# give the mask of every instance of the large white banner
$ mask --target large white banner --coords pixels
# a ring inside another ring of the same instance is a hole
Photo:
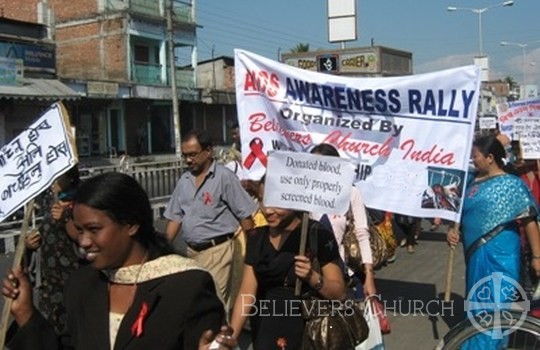
[[[520,125],[527,124],[527,119],[534,119],[540,118],[540,98],[531,99],[512,101],[505,103],[498,104],[497,107],[499,126],[500,131],[512,140],[520,140],[520,133],[525,130],[515,125],[522,124]]]
[[[470,157],[472,139],[477,111],[480,80],[480,71],[476,66],[470,66],[419,75],[385,78],[352,78],[307,71],[293,67],[241,50],[235,50],[236,95],[244,166],[250,179],[258,179],[266,172],[267,154],[270,150],[284,150],[308,152],[317,144],[326,143],[334,145],[343,156],[356,162],[355,183],[359,186],[368,207],[421,217],[439,217],[457,221],[460,217],[463,190]]]
[[[14,212],[44,190],[49,187],[56,178],[67,171],[77,162],[77,158],[68,117],[63,105],[57,103],[52,106],[36,121],[9,143],[0,147],[0,222],[7,218]]]

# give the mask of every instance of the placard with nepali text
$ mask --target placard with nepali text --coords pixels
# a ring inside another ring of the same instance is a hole
[[[526,123],[525,119],[534,118],[540,118],[540,98],[534,98],[532,99],[519,100],[498,104],[497,107],[499,126],[500,131],[512,140],[520,140],[521,138],[520,133],[523,129],[516,130],[516,123]]]
[[[536,116],[525,118],[520,118],[515,121],[513,126],[515,135],[519,138],[522,159],[533,160],[540,159],[540,114]]]
[[[268,169],[265,179],[264,205],[267,206],[312,212],[344,215],[348,209],[350,204],[350,195],[355,167],[351,161],[338,157],[325,156],[306,153],[283,151],[272,151],[268,157]]]
[[[40,118],[10,142],[0,148],[0,223],[29,201],[51,185],[56,178],[67,171],[77,162],[77,158],[67,112],[61,103],[56,103],[49,108]]]
[[[343,158],[352,160],[355,165],[354,183],[360,188],[366,205],[371,208],[420,217],[439,217],[455,221],[459,220],[464,190],[464,181],[468,167],[477,112],[481,70],[473,65],[419,75],[378,78],[359,78],[313,72],[286,65],[246,51],[236,49],[235,54],[236,93],[244,169],[248,177],[257,180],[266,172],[269,151],[278,150],[309,152],[316,144],[325,143],[333,145]]]

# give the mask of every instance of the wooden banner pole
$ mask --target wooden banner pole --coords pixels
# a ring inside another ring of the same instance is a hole
[[[306,246],[307,242],[307,235],[309,220],[309,213],[305,212],[304,212],[302,217],[300,245],[299,251],[299,255],[305,255]],[[296,296],[300,296],[301,292],[301,285],[302,281],[298,277],[296,280],[295,290],[295,294]]]
[[[15,268],[19,266],[22,262],[25,250],[25,241],[29,225],[30,217],[34,210],[34,199],[32,199],[26,206],[21,230],[15,252],[12,267]],[[11,306],[12,302],[12,298],[4,298],[4,304],[1,317],[0,324],[0,344],[4,344],[2,348],[5,347],[5,340],[6,334],[9,324]]]
[[[451,246],[449,249],[449,253],[447,262],[446,285],[445,287],[444,302],[450,302],[451,292],[452,279],[453,271],[453,265],[455,249],[455,246]],[[459,234],[459,225],[458,223],[454,223],[454,227],[453,228],[455,232]]]

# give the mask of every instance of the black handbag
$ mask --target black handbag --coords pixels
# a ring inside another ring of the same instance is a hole
[[[343,301],[322,299],[315,291],[310,291],[303,296],[301,309],[302,317],[306,320],[305,324],[302,350],[346,350],[353,349],[368,337],[369,329],[366,321],[363,315],[363,303],[359,300],[350,299]],[[310,248],[313,256],[312,265],[317,272],[321,272],[320,265],[317,256],[317,235],[316,230],[309,230],[309,236]]]

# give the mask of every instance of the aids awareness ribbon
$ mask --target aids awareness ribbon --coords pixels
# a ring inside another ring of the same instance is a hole
[[[264,152],[263,151],[263,143],[261,139],[257,137],[252,140],[249,145],[251,151],[250,153],[245,160],[243,166],[249,170],[257,158],[266,168],[267,164],[267,158]]]
[[[203,203],[206,205],[208,205],[212,203],[212,198],[210,193],[208,192],[204,192],[203,197]]]
[[[148,304],[145,302],[143,302],[138,316],[131,329],[132,333],[135,337],[140,337],[143,333],[143,324],[146,317],[148,313]]]

